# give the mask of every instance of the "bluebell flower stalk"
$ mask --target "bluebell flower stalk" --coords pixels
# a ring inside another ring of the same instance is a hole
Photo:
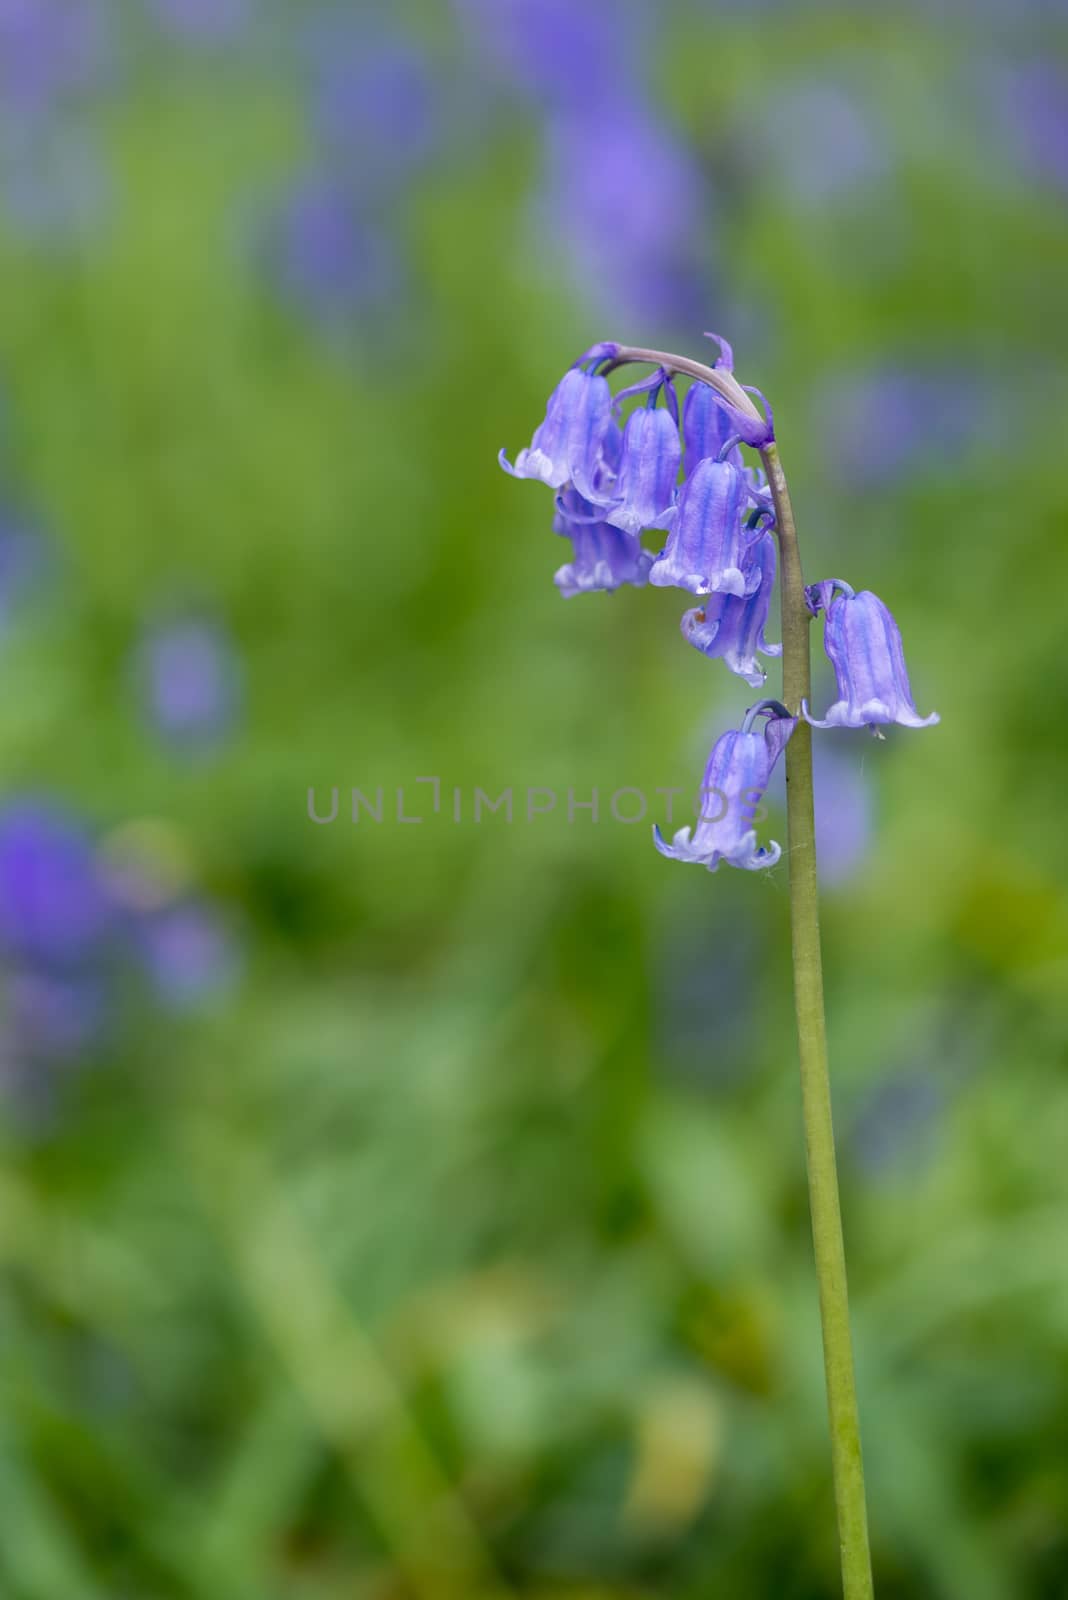
[[[629,585],[683,588],[703,599],[681,619],[684,638],[757,688],[767,677],[756,654],[782,655],[782,701],[762,700],[715,743],[706,765],[698,823],[678,830],[669,844],[654,828],[655,847],[665,856],[715,870],[723,863],[748,871],[775,867],[782,854],[778,843],[759,844],[754,823],[776,761],[785,749],[791,930],[805,1138],[843,1583],[844,1600],[872,1600],[873,1590],[829,1082],[818,913],[811,728],[930,726],[938,716],[921,717],[915,708],[896,621],[879,597],[832,579],[805,588],[790,498],[776,440],[773,412],[761,393],[735,378],[731,346],[713,334],[721,349],[714,366],[646,347],[603,342],[583,354],[550,397],[545,420],[513,467],[500,455],[508,472],[539,479],[557,490],[555,530],[571,538],[575,557],[555,578],[564,594]],[[837,676],[838,698],[821,721],[810,717],[810,623],[825,612],[825,644]],[[632,364],[652,366],[655,372],[611,399],[607,380],[614,371]],[[782,644],[767,644],[765,631],[775,579],[780,585]],[[614,417],[622,401],[647,397],[620,433]],[[692,380],[682,408],[680,452],[674,379]],[[642,532],[663,529],[668,538],[656,555],[641,544]],[[743,446],[759,452],[760,468],[745,464]]]

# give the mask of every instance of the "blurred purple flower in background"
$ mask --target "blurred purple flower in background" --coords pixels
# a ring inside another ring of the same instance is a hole
[[[845,1142],[857,1166],[870,1179],[909,1177],[933,1158],[947,1132],[954,1101],[988,1062],[1011,1055],[1012,1044],[997,1035],[1002,1031],[991,1014],[988,990],[964,986],[943,990],[939,997],[895,1017],[893,1027],[874,1034],[885,1052],[876,1076],[861,1089],[844,1126]]]
[[[221,625],[204,617],[186,615],[150,628],[138,651],[137,667],[148,715],[155,729],[172,744],[188,750],[215,745],[233,729],[240,707],[240,671],[232,643]]]
[[[188,874],[174,867],[181,854],[165,824],[127,825],[110,853],[102,850],[82,822],[50,799],[23,797],[0,810],[0,1078],[19,1107],[33,1118],[52,1107],[57,1071],[74,1067],[122,1036],[121,1024],[133,1014],[129,1005],[148,979],[151,1000],[175,1012],[199,1009],[224,995],[232,987],[240,967],[238,942],[215,907],[189,889]]]
[[[308,312],[327,321],[380,308],[396,289],[396,263],[391,243],[379,225],[361,216],[348,187],[327,173],[315,172],[298,179],[279,209],[272,227],[276,279],[287,297]]]
[[[707,182],[687,144],[648,100],[646,80],[648,22],[654,17],[648,5],[594,0],[580,6],[566,0],[454,0],[465,43],[511,90],[517,90],[543,113],[543,167],[532,219],[541,246],[548,246],[555,264],[563,252],[580,286],[603,311],[661,326],[699,319],[710,298],[711,244],[706,231],[713,208]]]
[[[312,145],[309,163],[281,196],[266,227],[271,276],[284,297],[307,314],[329,324],[387,312],[404,293],[404,266],[399,245],[407,185],[434,153],[443,135],[439,84],[424,50],[414,41],[378,26],[349,20],[317,24],[305,37],[299,54],[309,75],[301,84]]]
[[[52,551],[43,536],[18,514],[0,507],[0,636],[10,624],[14,611],[36,592],[48,576],[52,563]]]
[[[744,133],[745,147],[757,149],[767,173],[786,195],[807,205],[827,203],[885,175],[891,169],[891,155],[884,130],[876,126],[869,101],[844,81],[815,76],[781,88],[769,101],[755,125],[748,121]]]
[[[549,107],[596,103],[610,96],[632,72],[638,7],[628,0],[499,0],[453,0],[464,37],[510,85]]]
[[[188,899],[146,915],[138,929],[140,957],[158,999],[171,1010],[182,1011],[201,1008],[230,990],[239,967],[238,945],[214,908],[201,901]]]
[[[6,122],[45,117],[97,85],[106,57],[103,11],[93,0],[0,0],[0,116]]]
[[[752,1076],[761,1062],[760,1033],[768,1011],[757,1002],[758,976],[767,955],[767,935],[756,902],[742,898],[730,903],[728,908],[715,896],[699,902],[671,900],[671,914],[653,942],[653,984],[661,1001],[652,1010],[658,1041],[653,1060],[665,1063],[673,1076],[712,1084],[723,1090]],[[710,948],[717,953],[713,962],[706,957]]]
[[[419,167],[433,151],[440,124],[439,88],[426,53],[413,41],[394,35],[382,35],[354,26],[327,29],[312,44],[313,72],[310,113],[313,130],[324,153],[340,162],[342,170],[356,189],[376,192]]]
[[[94,957],[114,929],[113,911],[96,865],[91,839],[77,821],[49,802],[30,799],[9,804],[0,814],[0,953],[4,958],[56,968],[71,967]]]
[[[853,877],[867,858],[873,834],[873,803],[871,786],[864,773],[864,761],[872,743],[864,734],[856,738],[844,734],[836,741],[813,739],[813,752],[817,858],[821,883],[829,887],[839,886]]]
[[[872,741],[868,733],[839,730],[832,739],[813,738],[813,763],[818,871],[821,887],[839,888],[853,879],[868,857],[873,836],[874,820],[874,797],[872,783],[865,766],[872,751]],[[785,769],[776,767],[768,793],[768,801],[781,811],[786,809]],[[878,760],[886,759],[884,746],[878,753]]]
[[[999,61],[980,76],[985,120],[992,106],[997,120],[999,149],[1008,152],[1018,170],[1029,179],[1050,184],[1063,191],[1068,191],[1068,71],[1050,61],[1035,58],[1018,62]]]
[[[828,451],[828,471],[850,487],[858,489],[889,484],[911,469],[958,458],[988,437],[993,420],[986,398],[990,388],[981,384],[977,373],[885,367],[833,374],[825,383],[815,409]]]
[[[712,290],[700,230],[709,223],[710,203],[702,175],[688,149],[662,121],[633,102],[608,106],[589,103],[552,119],[546,131],[545,167],[534,209],[539,233],[547,233],[566,254],[581,283],[595,296],[607,315],[628,315],[659,325],[700,318],[700,308],[709,303]]]
[[[930,1148],[937,1123],[945,1106],[945,1087],[934,1078],[930,1069],[920,1065],[889,1073],[870,1090],[855,1117],[849,1137],[852,1154],[862,1169],[872,1177],[886,1174],[908,1156],[913,1164],[921,1163]]]
[[[53,1087],[49,1070],[82,1057],[98,1043],[108,1019],[107,963],[117,929],[117,918],[97,868],[90,836],[75,819],[50,801],[28,798],[9,803],[0,813],[0,1080],[23,1111],[34,1117],[49,1107]]]
[[[252,12],[251,0],[148,0],[159,24],[173,35],[193,43],[214,44],[231,40],[250,19]]]
[[[85,118],[85,108],[105,83],[110,62],[105,10],[92,0],[0,0],[0,202],[11,225],[26,239],[54,241],[82,235],[103,211],[108,193],[106,168]]]
[[[14,969],[2,983],[9,1043],[17,1040],[17,1054],[27,1063],[49,1064],[71,1060],[85,1054],[103,1035],[109,1017],[104,982],[99,974],[67,973]]]

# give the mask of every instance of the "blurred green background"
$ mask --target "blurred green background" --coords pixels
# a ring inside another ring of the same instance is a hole
[[[1066,20],[1040,3],[874,7],[509,0],[294,7],[240,0],[0,0],[0,985],[0,1374],[0,1593],[4,1600],[476,1600],[480,1597],[831,1600],[838,1578],[790,995],[785,876],[684,870],[604,813],[616,789],[696,784],[711,740],[756,696],[679,639],[683,594],[655,589],[559,599],[550,494],[502,475],[494,455],[527,442],[564,367],[598,338],[702,351],[709,326],[734,339],[739,374],[772,398],[810,579],[834,573],[884,596],[901,623],[919,710],[942,713],[931,733],[820,739],[824,926],[832,1068],[880,1600],[1051,1600],[1068,1595],[1068,1079],[1068,864],[1064,812],[1068,208]],[[470,817],[474,788],[554,786],[554,814]],[[383,822],[349,820],[349,790],[382,786]],[[605,809],[567,823],[566,790]]]

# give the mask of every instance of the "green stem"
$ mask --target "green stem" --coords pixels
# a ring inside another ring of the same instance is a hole
[[[873,1600],[860,1432],[848,1307],[847,1279],[836,1166],[825,1023],[816,866],[811,727],[800,719],[786,749],[789,881],[796,1017],[800,1057],[803,1115],[816,1271],[818,1282],[844,1600]],[[782,587],[783,701],[794,715],[810,694],[809,617],[792,508],[776,444],[772,442],[760,452],[775,505]]]

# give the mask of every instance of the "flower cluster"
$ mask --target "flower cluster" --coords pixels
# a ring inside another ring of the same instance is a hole
[[[563,596],[630,585],[682,588],[701,600],[681,618],[683,638],[756,688],[767,678],[758,656],[779,656],[783,647],[766,641],[765,632],[776,575],[776,512],[764,472],[745,463],[742,445],[763,449],[775,439],[770,406],[763,417],[733,376],[733,355],[727,342],[714,335],[721,350],[714,369],[604,342],[578,359],[549,397],[545,418],[512,464],[502,449],[499,462],[512,476],[540,481],[555,491],[554,532],[570,540],[571,558],[554,575]],[[837,676],[837,698],[823,719],[812,718],[805,703],[794,714],[777,701],[763,700],[748,713],[742,727],[720,737],[709,756],[702,793],[717,796],[715,815],[703,809],[697,827],[681,829],[668,845],[656,831],[656,846],[663,854],[716,869],[721,860],[749,870],[776,864],[781,848],[757,846],[753,815],[800,714],[815,727],[930,726],[938,716],[921,717],[914,705],[897,624],[879,597],[834,579],[808,586],[804,598],[811,615],[825,614],[825,649]],[[651,376],[613,395],[607,377],[620,366],[638,360],[656,366]],[[644,546],[641,535],[650,529],[664,535],[659,550]],[[681,372],[693,379],[680,408],[676,379]],[[758,715],[767,718],[762,732],[753,726]]]

